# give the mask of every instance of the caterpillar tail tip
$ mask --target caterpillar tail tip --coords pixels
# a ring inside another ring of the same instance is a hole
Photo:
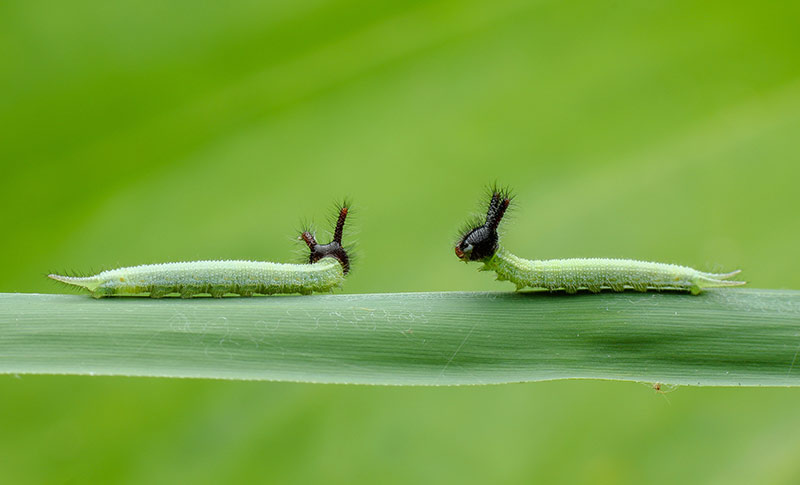
[[[747,281],[735,280],[731,280],[729,279],[741,273],[740,268],[734,271],[726,273],[701,273],[699,278],[698,285],[701,288],[712,288],[729,287],[742,286],[747,284]]]
[[[75,284],[71,281],[75,278],[72,277],[59,275],[57,274],[48,274],[47,277],[56,281],[57,281],[68,284]]]
[[[100,282],[96,278],[90,277],[76,277],[53,274],[49,274],[47,278],[69,285],[81,287],[93,292],[99,286]]]
[[[715,278],[703,277],[700,282],[699,286],[704,289],[705,288],[711,288],[730,287],[743,286],[747,284],[747,281],[735,280],[728,280],[720,278]]]
[[[724,280],[740,274],[742,270],[738,269],[732,272],[724,273],[703,273],[703,277],[704,276],[711,279]]]

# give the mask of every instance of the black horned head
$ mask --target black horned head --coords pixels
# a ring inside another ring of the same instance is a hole
[[[345,275],[350,271],[350,260],[347,252],[345,248],[342,244],[342,239],[345,222],[348,214],[350,204],[346,202],[338,206],[338,217],[336,221],[332,242],[325,244],[319,244],[316,240],[314,234],[308,230],[303,231],[299,238],[305,242],[310,251],[308,262],[312,264],[317,262],[324,258],[329,257],[335,258],[341,265]]]
[[[498,227],[510,204],[513,197],[507,189],[500,189],[495,187],[491,189],[491,197],[488,207],[485,222],[481,221],[469,225],[462,231],[461,236],[455,247],[455,253],[458,258],[466,262],[471,261],[482,261],[491,258],[498,249]]]

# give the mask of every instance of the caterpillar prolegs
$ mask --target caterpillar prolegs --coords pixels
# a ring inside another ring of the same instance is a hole
[[[455,247],[456,256],[465,262],[474,261],[483,263],[482,271],[495,271],[499,280],[512,282],[520,289],[527,287],[575,293],[579,290],[598,292],[602,290],[622,291],[629,289],[638,291],[657,290],[676,290],[698,294],[705,288],[738,286],[746,284],[742,281],[727,280],[740,271],[719,274],[702,272],[686,266],[623,259],[585,258],[546,260],[529,260],[517,257],[499,245],[498,227],[512,199],[508,191],[493,189],[485,220],[467,226]]]
[[[348,252],[342,244],[343,232],[349,204],[343,204],[339,209],[332,242],[325,244],[319,244],[310,230],[303,231],[299,238],[305,242],[310,251],[307,264],[292,264],[251,261],[200,261],[142,265],[105,271],[89,277],[75,277],[50,274],[50,278],[67,284],[85,288],[96,298],[111,296],[148,296],[154,299],[172,295],[187,298],[205,294],[218,298],[228,294],[243,295],[293,293],[308,294],[330,290],[341,285],[350,268]]]

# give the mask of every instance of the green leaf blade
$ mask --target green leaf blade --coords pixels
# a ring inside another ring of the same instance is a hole
[[[123,375],[397,385],[446,385],[487,384],[572,378],[614,379],[705,386],[800,386],[800,291],[743,289],[710,291],[697,297],[672,293],[581,294],[572,296],[542,293],[422,293],[296,296],[185,300],[124,298],[96,300],[83,296],[23,294],[0,294],[0,373]]]

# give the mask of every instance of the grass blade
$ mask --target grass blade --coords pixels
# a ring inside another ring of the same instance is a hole
[[[699,296],[663,293],[586,294],[570,296],[541,293],[427,293],[298,296],[187,300],[105,299],[96,301],[86,296],[28,294],[0,294],[0,373],[122,375],[401,385],[449,385],[499,383],[570,378],[596,378],[710,386],[800,386],[800,291],[746,290],[710,291]]]

